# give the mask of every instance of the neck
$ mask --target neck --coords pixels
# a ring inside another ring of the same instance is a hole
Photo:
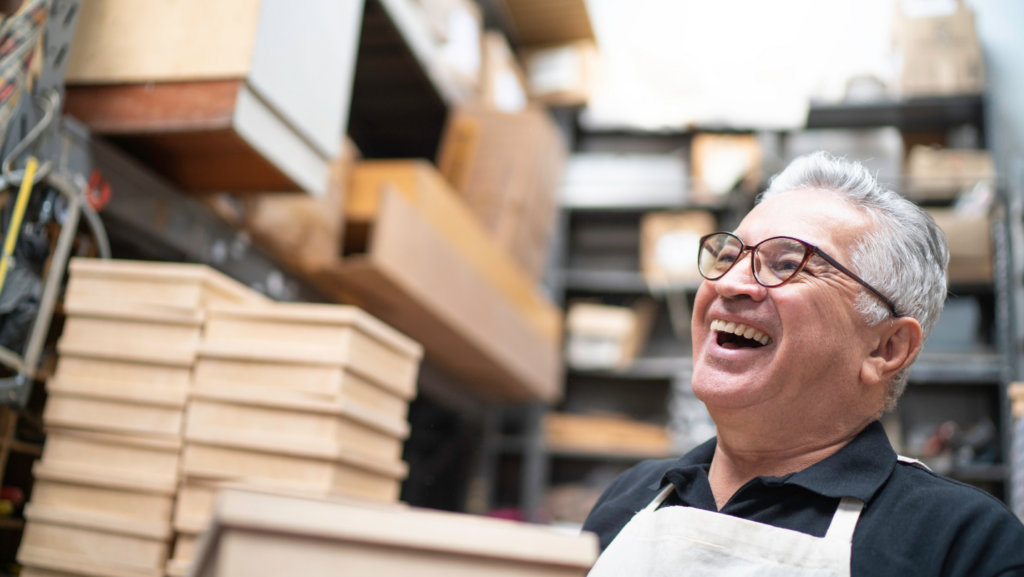
[[[722,508],[743,485],[758,476],[781,476],[801,471],[834,454],[852,440],[871,422],[873,418],[838,423],[834,422],[808,428],[806,422],[792,421],[787,425],[768,426],[746,419],[738,426],[730,426],[730,419],[712,413],[718,426],[717,445],[708,476],[718,509]]]

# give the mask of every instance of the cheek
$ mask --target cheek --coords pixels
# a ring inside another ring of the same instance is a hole
[[[691,329],[696,338],[705,331],[708,325],[708,310],[714,299],[715,291],[713,285],[710,281],[703,281],[696,294],[691,321]]]

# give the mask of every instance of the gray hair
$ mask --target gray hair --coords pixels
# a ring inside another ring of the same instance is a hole
[[[819,151],[796,159],[782,172],[771,179],[769,189],[760,196],[759,203],[790,191],[813,189],[827,192],[868,214],[876,226],[853,246],[848,266],[864,280],[891,300],[901,315],[912,317],[921,324],[924,339],[929,335],[942,310],[947,293],[946,269],[949,259],[946,236],[929,214],[898,194],[879,185],[875,178],[860,163],[834,157],[827,152]],[[863,289],[856,303],[856,310],[862,314],[871,327],[890,317],[890,311],[878,298]],[[906,388],[910,370],[910,364],[893,377],[888,385],[883,410],[891,410]]]

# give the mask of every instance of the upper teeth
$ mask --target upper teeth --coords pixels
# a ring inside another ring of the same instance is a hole
[[[744,324],[738,324],[734,322],[728,322],[720,320],[713,320],[711,324],[711,330],[730,333],[760,342],[763,346],[771,343],[772,339],[768,336],[752,327],[749,327]]]

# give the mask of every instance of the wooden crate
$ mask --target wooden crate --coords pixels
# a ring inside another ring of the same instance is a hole
[[[247,443],[213,443],[188,441],[183,451],[181,471],[186,477],[209,481],[227,481],[281,489],[287,491],[314,492],[320,494],[331,492],[378,501],[397,501],[401,483],[407,473],[406,464],[374,461],[354,455],[341,455],[335,458],[327,458],[311,452],[292,449],[286,452],[276,447],[266,448]]]
[[[173,441],[181,437],[185,404],[177,400],[171,401],[124,398],[108,391],[102,391],[98,394],[71,386],[66,386],[57,380],[51,380],[47,385],[48,396],[42,419],[47,426],[162,438]]]
[[[425,510],[359,506],[354,504],[235,491],[224,491],[219,498],[209,536],[199,544],[193,574],[199,577],[254,577],[288,575],[311,577],[346,575],[415,575],[427,577],[527,576],[565,577],[586,575],[598,554],[597,536],[588,533],[577,536],[566,535],[550,528],[461,514]]]
[[[247,396],[283,404],[298,403],[335,404],[360,408],[386,419],[406,420],[409,400],[415,395],[415,383],[399,382],[363,377],[338,365],[259,360],[230,354],[220,354],[201,345],[192,376],[192,390],[196,392],[223,393]]]
[[[139,533],[155,534],[170,527],[175,499],[173,494],[150,493],[103,487],[81,482],[73,482],[61,480],[51,480],[44,477],[36,479],[33,488],[31,506],[39,508],[64,511],[86,518],[111,520],[124,526],[136,526]]]
[[[171,559],[167,562],[166,573],[170,576],[185,575],[190,567],[195,556],[199,536],[198,533],[186,533],[178,532],[175,537],[174,546]]]
[[[70,316],[66,319],[62,334],[57,344],[58,352],[63,355],[185,366],[193,365],[200,338],[202,321],[198,318],[189,318],[147,313],[136,313],[115,315],[106,313],[85,315],[80,310],[76,316]]]
[[[18,562],[32,567],[100,577],[161,577],[168,555],[171,534],[167,533],[158,537],[134,532],[131,527],[114,527],[107,523],[96,523],[62,511],[39,508],[28,504],[25,512],[27,521],[18,555]]]
[[[301,11],[287,0],[228,0],[212,4],[205,0],[93,0],[84,5],[68,60],[66,113],[75,116],[96,133],[120,137],[123,145],[150,159],[157,170],[185,189],[203,191],[254,191],[265,192],[303,190],[319,196],[327,186],[329,162],[340,154],[341,138],[346,128],[363,4],[355,0],[317,0],[304,3]]]
[[[334,404],[294,403],[290,405],[243,395],[194,391],[189,402],[184,435],[187,441],[224,442],[269,448],[276,447],[282,451],[301,450],[304,454],[335,458],[342,455],[361,455],[369,459],[394,463],[400,460],[403,443],[409,432],[408,424],[404,421],[380,418],[372,413]]]
[[[64,300],[65,308],[69,310],[83,309],[92,311],[174,313],[191,316],[211,304],[228,303],[255,305],[268,302],[268,298],[225,275],[205,265],[195,264],[74,258],[68,263],[70,276]]]
[[[59,359],[53,376],[48,386],[62,389],[100,397],[107,397],[180,406],[184,407],[190,380],[190,369],[184,366],[137,363],[116,360],[62,355]]]
[[[42,457],[37,466],[37,476],[39,470],[53,478],[86,480],[91,484],[114,488],[136,489],[173,494],[177,485],[181,448],[181,441],[148,438],[53,428],[48,429]]]

